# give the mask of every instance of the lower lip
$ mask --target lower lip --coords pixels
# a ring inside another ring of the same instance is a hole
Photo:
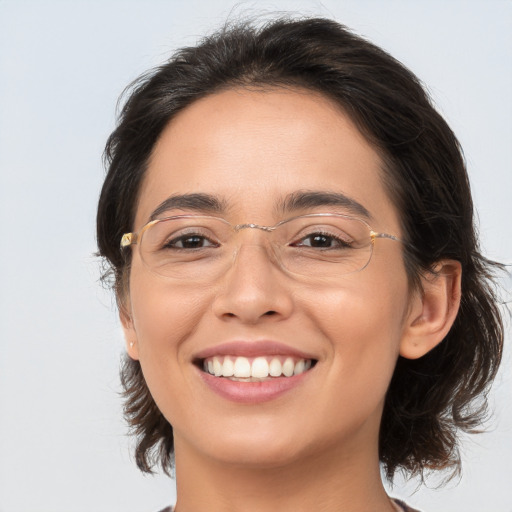
[[[229,378],[216,377],[203,371],[199,370],[201,377],[207,386],[213,391],[222,397],[233,402],[255,404],[270,401],[279,397],[299,385],[311,370],[305,372],[291,377],[279,377],[260,382],[243,382],[230,380]]]

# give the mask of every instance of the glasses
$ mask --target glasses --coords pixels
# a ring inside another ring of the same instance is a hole
[[[255,224],[231,224],[223,218],[197,215],[179,215],[151,221],[138,232],[124,234],[121,241],[122,249],[137,244],[143,264],[151,271],[161,276],[182,280],[201,281],[210,281],[219,277],[232,266],[241,247],[245,245],[265,246],[271,260],[289,273],[312,278],[333,278],[363,270],[371,260],[375,239],[382,238],[401,242],[395,235],[374,232],[365,221],[347,215],[327,213],[314,213],[286,219],[273,226],[263,226]],[[259,233],[241,234],[247,230],[255,230]]]

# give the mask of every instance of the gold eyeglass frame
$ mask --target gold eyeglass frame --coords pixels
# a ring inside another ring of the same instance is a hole
[[[221,217],[206,215],[196,215],[190,214],[176,215],[152,220],[147,223],[137,232],[131,232],[123,234],[120,245],[121,249],[138,244],[144,233],[154,225],[172,219],[185,219],[202,218],[219,220],[230,226],[236,232],[245,229],[257,229],[268,232],[274,231],[281,225],[299,218],[339,217],[360,222],[368,228],[370,239],[370,243],[373,248],[376,239],[382,238],[404,243],[401,239],[392,234],[374,231],[366,221],[357,217],[344,214],[332,213],[312,213],[288,218],[279,222],[273,226],[266,226],[252,223],[248,223],[233,225],[225,219]],[[360,269],[354,272],[358,272],[364,269],[370,263],[373,253],[372,249],[368,260],[364,266]]]

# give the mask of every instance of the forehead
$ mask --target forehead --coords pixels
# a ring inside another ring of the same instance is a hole
[[[218,198],[227,215],[233,215],[232,221],[270,223],[280,219],[271,218],[288,196],[301,192],[325,192],[343,195],[361,204],[379,224],[397,226],[396,213],[382,182],[382,160],[349,118],[336,104],[321,95],[308,91],[284,89],[260,90],[235,89],[220,92],[197,101],[178,114],[163,131],[153,151],[141,188],[135,222],[138,229],[147,222],[156,208],[170,196],[189,194],[206,194]]]

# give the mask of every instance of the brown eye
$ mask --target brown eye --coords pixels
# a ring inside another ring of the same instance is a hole
[[[329,234],[317,233],[312,233],[295,242],[291,245],[299,247],[308,247],[322,249],[342,249],[351,247],[350,243],[335,236]]]
[[[199,249],[207,247],[217,247],[218,245],[204,236],[195,234],[188,234],[180,236],[168,241],[164,246],[164,248],[173,249]]]

